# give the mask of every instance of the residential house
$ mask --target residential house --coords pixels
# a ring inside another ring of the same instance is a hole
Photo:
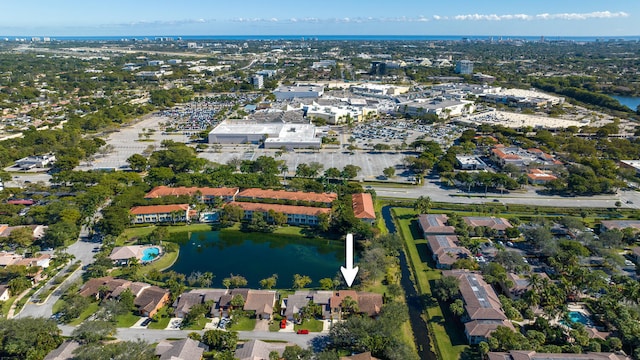
[[[444,214],[420,214],[418,217],[418,224],[423,233],[423,237],[426,239],[428,235],[455,235],[455,228],[452,226],[447,226],[448,217]]]
[[[352,194],[352,205],[355,217],[367,223],[372,224],[375,222],[376,218],[375,210],[372,197],[370,193],[358,193],[356,194]]]
[[[512,226],[507,219],[503,218],[489,217],[464,217],[463,220],[468,226],[473,227],[486,227],[498,231],[498,233],[503,233],[507,228],[511,228]]]
[[[469,250],[463,247],[457,246],[458,238],[454,235],[427,235],[428,246],[433,255],[433,258],[436,262],[437,269],[450,269],[455,262],[461,259],[469,259],[473,256]]]
[[[268,360],[270,359],[269,355],[272,351],[276,351],[281,357],[284,349],[276,344],[264,342],[259,340],[250,340],[238,346],[234,354],[234,358],[241,360]]]
[[[156,347],[155,354],[161,360],[198,360],[202,359],[204,351],[208,351],[208,347],[196,340],[188,338],[172,342],[165,340],[160,341]]]
[[[32,237],[35,239],[39,239],[43,237],[45,233],[49,226],[39,225],[30,225],[14,226],[10,226],[7,224],[0,224],[0,237],[9,237],[13,231],[20,229],[26,228],[31,229]]]
[[[509,272],[506,276],[506,279],[511,282],[512,285],[509,289],[505,284],[501,284],[506,293],[512,300],[516,300],[521,298],[525,293],[531,289],[530,282],[528,278],[522,277],[517,274]],[[548,278],[547,273],[540,273],[536,274],[542,278]]]
[[[218,305],[221,317],[224,316],[228,316],[229,312],[232,308],[231,302],[233,298],[239,295],[243,298],[244,302],[246,303],[248,297],[249,289],[243,288],[245,289],[231,289],[225,294],[221,296]]]
[[[273,310],[276,303],[276,298],[277,296],[276,291],[270,290],[250,290],[247,294],[246,300],[243,309],[246,311],[254,311],[258,319],[270,319],[273,313]]]
[[[254,188],[250,188],[239,192],[236,196],[236,201],[264,201],[268,202],[281,201],[286,201],[304,203],[305,205],[330,207],[337,198],[337,193],[324,193],[298,192],[279,190],[274,190]]]
[[[225,202],[230,202],[235,200],[235,196],[239,193],[239,188],[230,188],[222,187],[218,188],[202,187],[177,187],[157,186],[150,191],[145,195],[145,199],[154,199],[164,197],[175,197],[184,196],[197,197],[199,202],[207,204],[214,204],[217,198]]]
[[[362,353],[344,357],[340,357],[340,360],[380,360],[377,358],[372,356],[371,352],[364,352],[366,353]]]
[[[347,298],[351,298],[353,300],[357,302],[358,297],[356,290],[341,290],[339,291],[335,291],[333,295],[330,299],[330,303],[329,303],[331,311],[332,317],[335,319],[340,319],[342,316],[342,305],[343,301]]]
[[[603,232],[614,229],[622,230],[626,228],[631,228],[638,231],[640,230],[640,220],[602,220],[600,226],[601,232]]]
[[[244,220],[252,220],[253,213],[258,212],[263,214],[266,220],[272,220],[269,215],[270,210],[286,215],[288,224],[293,225],[308,225],[317,226],[320,222],[320,217],[322,213],[328,215],[332,212],[330,208],[325,208],[305,206],[284,205],[276,204],[271,204],[244,202],[232,202],[227,205],[238,206],[244,210]]]
[[[381,294],[375,293],[359,292],[357,296],[358,306],[360,313],[366,314],[370,317],[376,317],[380,314],[383,304],[383,299]]]
[[[174,309],[174,316],[178,318],[182,318],[186,316],[186,315],[194,305],[197,305],[203,303],[204,294],[200,293],[188,292],[180,295],[179,297],[173,305]]]
[[[489,360],[631,360],[631,358],[621,353],[604,353],[600,352],[596,353],[586,353],[582,354],[566,353],[539,353],[529,350],[512,350],[508,352],[489,352],[487,356]]]
[[[80,346],[79,342],[69,340],[64,342],[57,348],[51,351],[43,360],[71,360],[75,358],[74,351]]]
[[[132,223],[137,224],[148,223],[171,222],[185,222],[191,218],[188,204],[175,204],[173,205],[161,205],[139,206],[131,208],[129,212],[132,219]]]
[[[452,276],[458,279],[460,286],[459,290],[464,304],[465,312],[461,319],[465,327],[465,332],[469,344],[478,344],[483,341],[487,341],[490,334],[500,326],[504,326],[514,330],[513,326],[502,310],[500,301],[497,295],[491,286],[484,281],[482,275],[464,270],[444,270],[442,276]]]
[[[151,286],[144,289],[134,300],[134,304],[141,316],[145,316],[150,317],[154,316],[159,309],[168,303],[169,299],[169,291],[163,289],[156,286]]]
[[[0,301],[6,301],[10,298],[10,294],[9,289],[7,285],[0,285]]]
[[[302,308],[308,305],[311,301],[321,307],[322,311],[321,318],[326,319],[331,317],[330,299],[333,295],[333,291],[314,291],[298,290],[293,294],[282,300],[281,305],[282,315],[286,317],[287,320],[294,321],[297,314],[299,314]]]

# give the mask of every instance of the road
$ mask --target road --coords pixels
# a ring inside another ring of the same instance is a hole
[[[94,262],[94,254],[93,250],[98,244],[86,241],[84,241],[89,239],[90,232],[90,228],[86,226],[82,226],[78,241],[68,247],[66,252],[76,257],[67,264],[60,273],[66,272],[73,263],[80,260],[81,266],[63,282],[58,287],[43,303],[35,303],[32,301],[28,301],[20,312],[15,316],[16,318],[31,317],[50,317],[52,314],[53,305],[58,301],[66,289],[74,282],[80,279],[84,272],[83,267]],[[56,277],[52,277],[43,287],[32,296],[32,299],[37,298],[40,292],[50,287]],[[101,216],[101,207],[93,216],[91,223],[95,223]]]
[[[620,191],[616,194],[604,195],[568,197],[543,195],[538,194],[533,186],[526,189],[502,194],[489,192],[485,198],[484,193],[474,192],[467,194],[455,188],[448,189],[441,187],[439,179],[425,178],[423,185],[419,186],[390,187],[382,185],[376,185],[372,186],[378,196],[388,198],[416,199],[420,196],[429,196],[435,202],[470,204],[496,203],[541,206],[566,207],[593,208],[616,208],[616,202],[620,201],[622,208],[640,209],[640,191]]]
[[[254,339],[272,341],[285,341],[306,348],[310,347],[313,339],[325,335],[320,333],[311,333],[307,335],[299,335],[293,332],[247,331],[238,331],[239,339],[246,340],[250,340]],[[116,337],[121,340],[135,340],[139,339],[151,343],[156,343],[163,339],[187,338],[188,334],[195,331],[190,330],[158,330],[131,328],[118,328]],[[61,329],[64,336],[70,336],[75,327],[67,325],[60,325],[59,328]],[[204,331],[196,331],[201,333]]]

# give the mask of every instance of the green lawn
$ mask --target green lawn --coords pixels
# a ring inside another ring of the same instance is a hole
[[[173,252],[166,252],[158,259],[149,264],[145,264],[139,269],[138,274],[144,276],[154,269],[161,271],[167,269],[173,265],[177,259],[179,255],[179,250]]]
[[[436,269],[428,253],[426,240],[421,238],[415,217],[415,213],[412,209],[404,208],[393,208],[393,214],[397,221],[398,230],[404,239],[408,258],[413,271],[416,285],[420,294],[431,295],[431,284],[441,277],[441,272]],[[450,360],[459,359],[461,355],[468,347],[463,331],[455,321],[445,321],[452,316],[446,308],[445,314],[435,300],[426,310],[426,314],[429,330],[434,341],[432,345],[437,347],[436,353],[444,360]]]
[[[97,311],[98,311],[99,307],[99,303],[97,302],[93,302],[89,304],[89,305],[78,317],[69,323],[69,325],[73,326],[77,326]]]
[[[167,317],[161,317],[163,318],[159,318],[157,322],[153,321],[148,325],[148,329],[162,330],[166,328],[169,324],[171,318]]]
[[[2,305],[2,316],[5,317],[6,317],[12,305],[16,298],[16,296],[13,296],[8,299],[8,300],[3,302]]]
[[[229,330],[234,331],[253,331],[255,327],[256,323],[256,319],[254,318],[240,317],[234,317],[233,325],[229,328]]]
[[[269,325],[269,331],[272,332],[276,332],[280,330],[280,321],[273,320]]]
[[[210,319],[203,317],[199,319],[198,320],[196,323],[191,325],[187,327],[181,328],[181,330],[203,330],[206,324],[210,322]]]
[[[294,330],[296,331],[305,329],[310,331],[308,332],[321,332],[323,329],[323,322],[319,320],[313,319],[309,320],[305,320],[301,325],[294,325]]]
[[[117,316],[116,320],[117,322],[117,327],[120,328],[128,328],[134,325],[140,318],[139,316],[135,315],[132,313],[127,313],[129,314],[121,315]]]

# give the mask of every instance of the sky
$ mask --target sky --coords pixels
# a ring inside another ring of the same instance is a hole
[[[444,1],[424,0],[328,0],[319,1],[297,0],[109,0],[105,1],[85,0],[2,0],[0,4],[0,36],[99,36],[202,35],[454,35],[475,36],[490,35],[513,36],[640,36],[640,0],[463,0]]]

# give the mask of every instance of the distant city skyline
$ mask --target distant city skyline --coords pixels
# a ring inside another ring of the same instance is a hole
[[[106,2],[81,2],[74,0],[47,1],[43,0],[4,0],[0,17],[0,36],[136,36],[223,35],[452,35],[557,36],[635,36],[640,34],[640,0],[619,0],[608,2],[597,0],[540,0],[536,1],[460,0],[448,2],[418,0],[380,1],[326,0],[320,3],[308,3],[304,1],[278,0],[269,2],[250,0],[232,2],[185,0],[179,2],[163,0],[138,0],[134,1],[114,0]]]

